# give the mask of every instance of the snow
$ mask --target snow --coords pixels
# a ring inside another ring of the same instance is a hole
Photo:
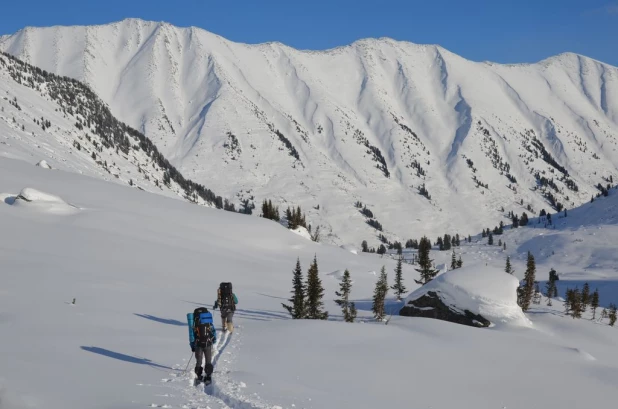
[[[612,407],[618,366],[618,330],[591,319],[574,320],[561,314],[562,307],[535,307],[528,316],[533,326],[497,325],[489,329],[477,329],[440,321],[393,316],[387,325],[373,321],[370,309],[376,273],[384,264],[392,282],[395,259],[360,253],[356,255],[334,246],[316,244],[271,221],[214,210],[65,171],[50,172],[25,162],[0,157],[0,191],[17,192],[26,185],[46,194],[25,191],[28,197],[58,197],[85,210],[61,218],[42,212],[23,211],[7,205],[0,206],[0,224],[5,234],[0,235],[0,336],[0,401],[9,408],[139,408],[148,407],[197,408],[343,408],[409,407],[411,399],[417,407],[486,409],[525,407]],[[192,375],[184,373],[190,355],[184,316],[198,305],[212,306],[219,282],[231,280],[239,299],[233,336],[219,336],[213,386],[205,389],[191,387]],[[514,279],[499,271],[505,254],[480,242],[461,246],[465,268],[443,274],[433,284],[464,301],[505,314],[498,306],[511,307]],[[298,256],[304,272],[316,254],[330,318],[326,322],[292,321],[280,305],[291,295],[292,273]],[[359,312],[359,323],[344,323],[334,300],[343,270],[349,269],[353,280],[352,298]],[[410,291],[416,291],[414,266],[404,264],[404,280]],[[513,235],[523,235],[522,229],[504,234],[514,248],[516,275],[522,271]],[[403,304],[389,297],[387,311],[396,312]],[[431,252],[437,263],[451,257],[449,252]],[[557,393],[547,393],[547,383],[561,385]],[[595,204],[609,206],[611,197]]]
[[[302,237],[307,238],[305,239],[311,240],[311,235],[308,230],[304,227],[303,226],[299,226],[298,228],[291,230],[292,232],[297,234]]]
[[[31,188],[24,188],[18,195],[4,194],[0,193],[0,198],[2,198],[6,204],[13,206],[13,207],[52,214],[61,215],[73,214],[79,210],[74,206],[66,202],[60,197]]]
[[[443,302],[453,309],[461,312],[468,310],[475,314],[479,314],[494,324],[505,324],[519,326],[531,326],[530,322],[526,317],[517,303],[516,290],[519,285],[519,280],[511,275],[495,268],[476,265],[454,270],[440,275],[429,283],[423,286],[409,295],[405,302],[417,299],[431,291],[438,293]]]
[[[35,165],[45,169],[52,169],[52,168],[48,163],[46,160],[41,160]]]
[[[0,40],[0,49],[49,71],[81,80],[90,85],[119,119],[144,132],[185,176],[236,202],[253,196],[257,205],[266,197],[283,208],[301,205],[313,227],[322,226],[324,243],[359,246],[363,239],[376,248],[379,234],[353,204],[359,200],[373,211],[389,241],[447,234],[469,235],[498,224],[511,209],[520,215],[530,205],[535,213],[550,208],[535,180],[535,173],[554,180],[559,189],[550,191],[569,209],[587,202],[605,176],[618,177],[618,68],[576,54],[563,54],[536,64],[508,65],[471,62],[440,47],[383,39],[366,39],[344,47],[318,52],[297,50],[279,43],[252,45],[236,43],[197,28],[180,28],[164,23],[130,19],[108,25],[73,27],[27,28]],[[52,107],[40,107],[22,121],[27,127],[42,114],[53,122],[52,138],[32,137],[12,128],[13,111],[7,101],[0,100],[7,113],[0,116],[0,142],[5,135],[10,146],[0,145],[0,154],[39,159],[41,150],[55,150],[52,166],[96,176],[86,157],[77,160],[56,145],[73,130]],[[530,139],[530,130],[577,184],[578,191],[571,191],[565,184],[559,171],[544,161]],[[387,179],[358,135],[382,154],[391,176]],[[136,168],[117,158],[104,158],[116,162],[125,184]],[[280,131],[298,151],[299,160],[295,160],[269,126]],[[25,105],[38,105],[31,96],[9,90]],[[416,192],[422,183],[430,190],[431,202]],[[516,184],[509,181],[503,168],[507,164]],[[488,185],[488,189],[477,187],[473,177]],[[426,175],[417,174],[413,161],[422,167]],[[477,173],[467,165],[470,159]]]

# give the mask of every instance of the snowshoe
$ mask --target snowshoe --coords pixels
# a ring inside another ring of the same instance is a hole
[[[212,383],[212,379],[210,375],[207,375],[203,380],[204,385],[207,386],[211,384]]]

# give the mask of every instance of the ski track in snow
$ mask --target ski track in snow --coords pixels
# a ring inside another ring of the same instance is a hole
[[[171,388],[173,392],[155,395],[159,397],[172,397],[176,394],[182,394],[187,402],[179,407],[186,409],[223,409],[227,408],[238,409],[276,409],[281,407],[268,405],[242,396],[238,391],[244,385],[233,380],[230,375],[233,351],[228,351],[228,348],[237,349],[240,343],[240,326],[236,326],[234,336],[228,332],[218,339],[214,346],[212,361],[214,366],[213,380],[211,384],[207,386],[202,385],[194,386],[195,375],[193,370],[194,366],[190,365],[185,373],[184,369],[187,364],[185,359],[183,364],[177,364],[173,366],[174,372],[170,374],[171,378],[161,379],[164,387]],[[149,407],[170,408],[173,406],[162,404],[153,404]]]

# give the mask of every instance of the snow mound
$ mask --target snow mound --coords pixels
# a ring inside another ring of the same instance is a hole
[[[46,169],[52,169],[52,168],[45,160],[41,160],[35,165],[38,167],[40,167]]]
[[[291,231],[297,234],[302,237],[307,238],[305,239],[311,240],[311,235],[307,229],[304,227],[300,226],[296,229],[292,230]]]
[[[436,292],[444,303],[451,308],[462,312],[466,310],[480,315],[488,320],[493,324],[505,324],[517,326],[532,327],[531,323],[517,304],[516,292],[519,282],[516,277],[494,269],[476,266],[454,270],[440,275],[430,282],[410,294],[405,301],[405,305],[421,297],[431,291]]]
[[[40,191],[32,188],[24,188],[15,198],[12,204],[14,206],[25,207],[53,214],[71,214],[78,210],[76,207],[68,203],[58,196]]]
[[[355,247],[351,245],[341,245],[340,248],[345,250],[353,254],[358,254],[358,249]]]

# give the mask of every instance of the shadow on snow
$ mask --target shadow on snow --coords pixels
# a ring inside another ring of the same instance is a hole
[[[136,316],[150,320],[160,323],[169,325],[180,326],[186,326],[187,324],[186,322],[182,322],[177,320],[161,318],[146,314],[139,314],[135,313]]]
[[[80,348],[85,351],[97,354],[104,356],[122,361],[131,363],[151,366],[157,368],[169,370],[173,370],[172,368],[155,363],[148,359],[127,355],[112,351],[103,348],[95,347],[91,347],[81,346]]]

